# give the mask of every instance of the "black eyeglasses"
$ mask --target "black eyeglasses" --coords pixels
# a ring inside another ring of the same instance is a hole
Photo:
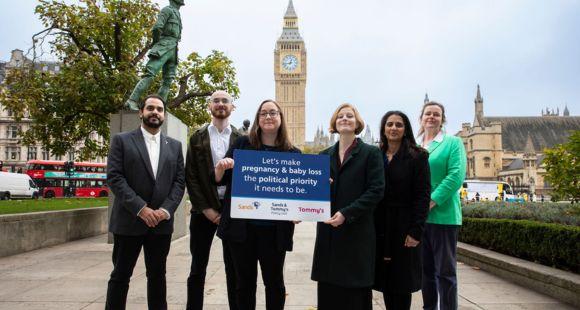
[[[232,102],[227,98],[213,98],[212,101],[214,103],[219,104],[220,102],[224,104],[228,104]]]
[[[280,113],[281,112],[274,110],[270,110],[272,111],[264,111],[259,113],[259,117],[262,118],[267,118],[269,115],[272,118],[277,117]]]

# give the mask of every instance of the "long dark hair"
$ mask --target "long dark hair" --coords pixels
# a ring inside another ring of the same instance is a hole
[[[278,110],[280,118],[280,126],[278,129],[276,140],[276,147],[284,151],[288,151],[294,147],[289,139],[288,132],[285,120],[284,114],[280,106],[275,100],[267,99],[262,102],[259,106],[256,113],[254,121],[251,128],[249,132],[249,140],[251,145],[257,149],[261,148],[263,144],[261,140],[261,135],[262,131],[259,125],[259,116],[262,106],[266,103],[270,102],[274,104]]]
[[[393,115],[397,115],[401,117],[403,121],[405,129],[401,144],[400,149],[403,153],[408,153],[415,157],[418,153],[427,152],[422,148],[418,146],[415,139],[410,121],[407,115],[400,111],[389,111],[381,118],[380,133],[380,149],[385,153],[388,149],[388,140],[385,134],[385,126],[389,117]]]

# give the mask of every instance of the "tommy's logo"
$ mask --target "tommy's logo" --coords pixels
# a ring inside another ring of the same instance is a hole
[[[324,209],[320,208],[308,208],[298,207],[299,211],[305,213],[311,213],[320,214],[324,214]]]

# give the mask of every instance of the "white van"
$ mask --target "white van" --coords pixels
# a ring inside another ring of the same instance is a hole
[[[39,190],[37,186],[33,181],[27,174],[23,174],[4,172],[0,172],[0,200],[7,200],[13,198],[38,198]]]

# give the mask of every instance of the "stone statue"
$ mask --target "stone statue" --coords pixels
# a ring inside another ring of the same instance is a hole
[[[243,121],[243,126],[238,129],[243,135],[248,135],[250,125],[250,121],[247,119]]]
[[[177,53],[177,46],[181,36],[182,26],[181,17],[179,11],[180,7],[184,5],[184,0],[169,0],[170,4],[162,9],[152,30],[153,36],[153,45],[151,49],[148,53],[149,60],[146,65],[142,78],[135,87],[130,97],[125,104],[125,108],[132,110],[138,110],[138,103],[142,95],[150,86],[154,79],[156,74],[162,69],[162,84],[157,94],[166,101],[170,86],[175,77],[178,60]]]

